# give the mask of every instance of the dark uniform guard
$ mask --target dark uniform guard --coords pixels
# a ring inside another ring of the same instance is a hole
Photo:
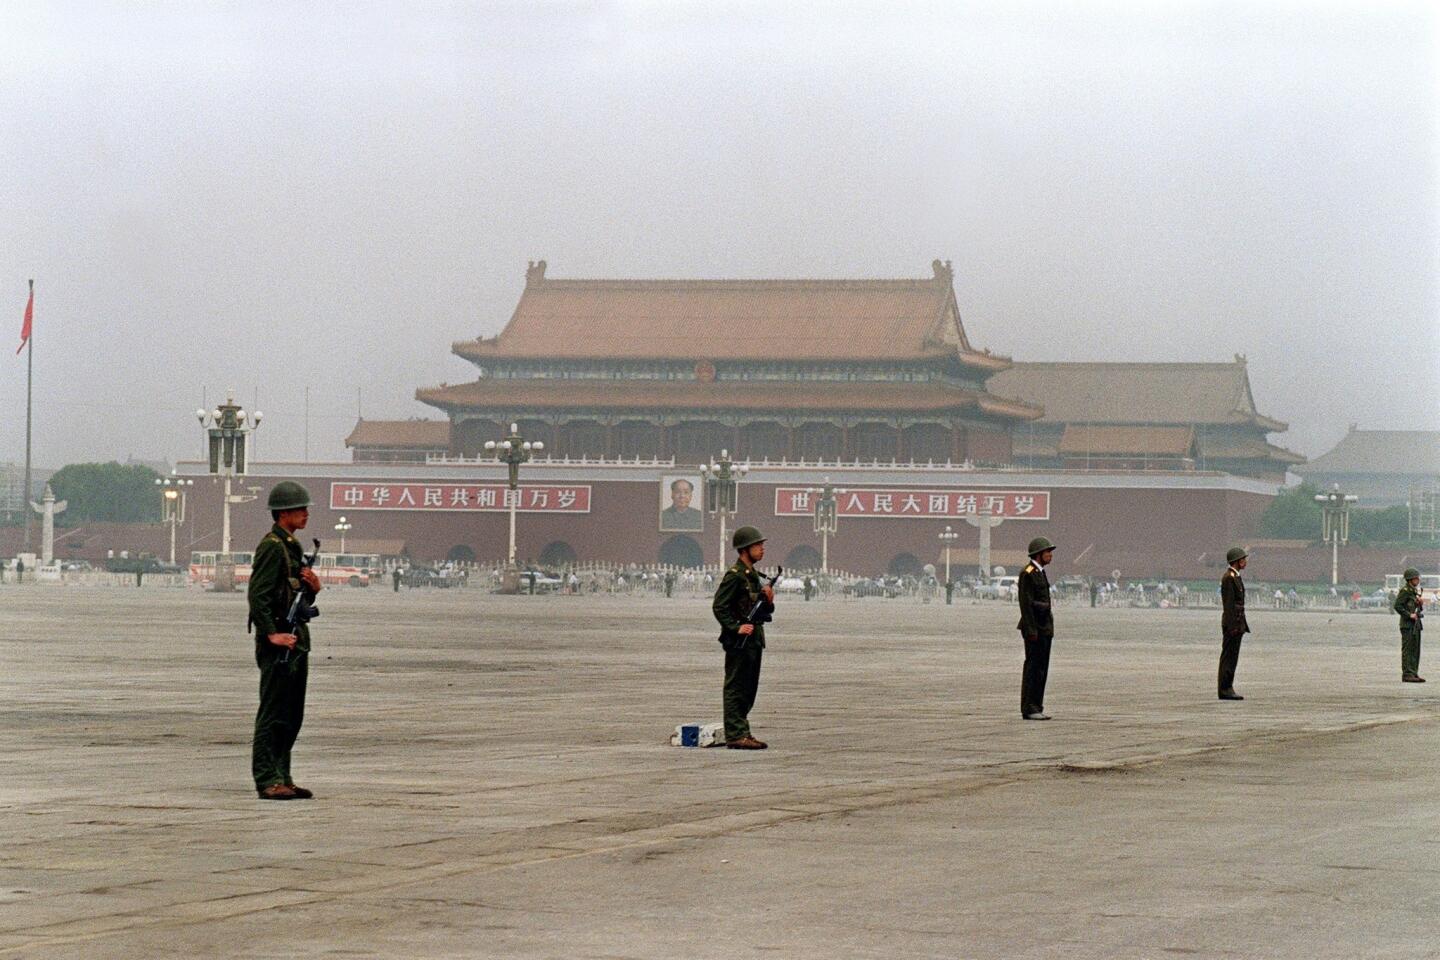
[[[1240,572],[1248,565],[1248,556],[1244,548],[1234,547],[1227,552],[1227,571],[1222,577],[1220,588],[1222,603],[1222,647],[1218,671],[1218,698],[1222,700],[1244,700],[1233,687],[1243,637],[1249,630],[1245,612],[1245,589]]]
[[[290,771],[291,751],[302,724],[307,681],[310,638],[306,623],[290,624],[285,621],[293,599],[304,583],[317,594],[321,585],[314,571],[302,566],[303,550],[293,534],[306,526],[311,499],[307,490],[298,483],[283,480],[272,489],[267,500],[275,524],[255,549],[248,590],[249,620],[256,637],[255,657],[260,670],[259,702],[252,746],[252,772],[259,797],[270,800],[309,799],[313,793],[294,784]]]
[[[1037,537],[1030,542],[1027,551],[1030,559],[1018,578],[1017,593],[1020,610],[1019,630],[1024,641],[1025,659],[1022,676],[1021,699],[1022,717],[1027,720],[1047,720],[1051,717],[1044,712],[1044,696],[1054,629],[1050,589],[1045,568],[1052,560],[1055,545],[1045,537]]]
[[[725,651],[725,672],[723,694],[723,713],[726,748],[752,750],[765,749],[768,744],[753,738],[747,718],[756,698],[765,643],[763,621],[770,618],[763,614],[753,623],[746,619],[759,600],[767,601],[766,611],[773,611],[774,591],[763,583],[754,566],[763,558],[765,539],[753,526],[742,526],[733,534],[732,545],[738,552],[737,562],[725,573],[713,597],[712,612],[722,628],[719,640]]]
[[[1424,601],[1418,590],[1420,575],[1416,568],[1407,568],[1403,575],[1405,583],[1399,591],[1392,607],[1399,614],[1402,652],[1402,681],[1418,683],[1425,682],[1418,674],[1423,626]]]

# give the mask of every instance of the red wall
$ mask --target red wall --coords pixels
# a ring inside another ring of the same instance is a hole
[[[1106,574],[1119,567],[1124,575],[1208,576],[1222,567],[1226,548],[1245,541],[1270,498],[1265,495],[1219,490],[1071,488],[1052,487],[1050,521],[1010,520],[994,530],[992,544],[996,550],[1022,550],[1032,537],[1043,534],[1062,545],[1055,562],[1060,573]],[[518,558],[536,558],[550,541],[567,541],[581,560],[657,563],[661,544],[674,534],[658,531],[659,485],[653,481],[592,481],[592,508],[589,514],[520,513],[517,524]],[[508,521],[505,513],[346,510],[352,539],[404,539],[411,557],[425,561],[442,560],[455,545],[469,546],[483,562],[505,557]],[[909,552],[924,562],[936,562],[942,553],[936,536],[948,521],[931,519],[841,518],[838,534],[830,540],[831,567],[865,575],[884,572],[895,555]],[[752,481],[741,484],[738,522],[756,524],[771,540],[771,559],[781,559],[799,543],[820,547],[809,517],[776,517],[773,509],[775,484]],[[202,479],[191,493],[198,549],[218,548],[219,486]],[[250,549],[271,525],[263,499],[234,509],[234,549]],[[303,479],[321,505],[313,509],[306,537],[319,536],[331,550],[339,545],[333,527],[340,512],[328,509],[329,480]],[[705,532],[693,535],[710,563],[717,562],[719,531],[707,516]],[[948,523],[963,534],[955,546],[975,548],[979,532],[959,519]],[[1038,486],[1017,476],[1014,486],[1027,489]],[[263,480],[266,491],[276,478]]]

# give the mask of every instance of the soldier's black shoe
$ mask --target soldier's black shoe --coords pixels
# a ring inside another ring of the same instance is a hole
[[[1241,695],[1232,690],[1218,692],[1218,699],[1223,700],[1229,700],[1240,701],[1246,699]]]
[[[259,798],[263,800],[295,800],[300,798],[292,787],[282,784],[273,784],[258,791]]]
[[[1415,675],[1401,677],[1403,682],[1416,683],[1422,683],[1426,682],[1423,678]]]
[[[1024,714],[1022,719],[1029,720],[1036,720],[1038,721],[1051,719],[1050,715],[1042,712],[1033,712],[1035,713]]]
[[[727,741],[725,746],[730,749],[753,750],[761,750],[766,749],[768,745],[750,736],[745,736],[734,740]]]
[[[294,793],[296,799],[311,799],[314,795],[312,791],[294,784],[287,784]]]

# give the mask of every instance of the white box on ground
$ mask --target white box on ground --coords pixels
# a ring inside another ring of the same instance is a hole
[[[692,723],[678,725],[670,738],[670,744],[674,746],[695,747],[709,747],[723,745],[724,741],[723,729],[723,723],[711,723],[707,724]]]

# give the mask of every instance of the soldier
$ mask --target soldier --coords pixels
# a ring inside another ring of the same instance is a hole
[[[742,526],[733,534],[732,545],[738,552],[737,562],[725,573],[714,595],[712,611],[722,630],[719,640],[725,651],[725,674],[723,692],[723,712],[726,747],[733,749],[758,750],[767,748],[767,744],[752,737],[747,715],[756,698],[765,642],[763,622],[752,623],[747,619],[756,602],[762,599],[768,604],[767,610],[773,610],[774,595],[771,587],[764,585],[754,567],[763,558],[765,540],[754,526]]]
[[[1234,547],[1227,551],[1227,571],[1222,577],[1220,588],[1222,603],[1222,647],[1218,672],[1218,698],[1222,700],[1244,700],[1233,688],[1243,636],[1250,631],[1245,612],[1245,588],[1240,573],[1248,564],[1248,555],[1243,548]]]
[[[1399,591],[1392,607],[1399,614],[1402,652],[1402,682],[1425,683],[1418,673],[1421,645],[1421,635],[1423,630],[1424,600],[1419,591],[1420,574],[1416,568],[1407,568],[1403,575],[1405,583]]]
[[[1024,640],[1025,658],[1022,676],[1021,710],[1024,720],[1049,720],[1050,716],[1044,712],[1044,695],[1054,629],[1050,590],[1045,568],[1052,561],[1055,545],[1045,537],[1038,537],[1029,542],[1027,550],[1030,559],[1018,578],[1017,593],[1020,610],[1019,629]]]
[[[259,702],[252,746],[252,773],[260,799],[272,800],[310,799],[312,792],[294,784],[290,769],[291,751],[303,721],[310,643],[308,625],[285,622],[293,599],[304,583],[317,594],[322,585],[313,570],[302,566],[303,550],[293,534],[306,526],[311,499],[305,487],[292,481],[281,481],[271,490],[267,502],[275,525],[256,547],[248,591],[249,621],[256,634],[256,660],[260,670]]]

